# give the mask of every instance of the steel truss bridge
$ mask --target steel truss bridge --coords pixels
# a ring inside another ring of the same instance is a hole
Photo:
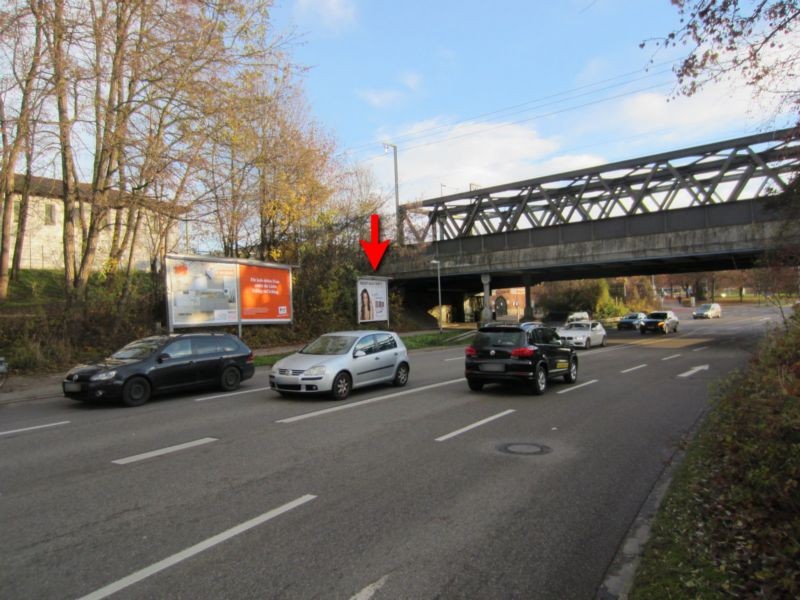
[[[397,242],[421,244],[624,217],[762,198],[787,191],[794,175],[800,171],[800,138],[796,129],[785,129],[766,133],[532,179],[402,205],[399,217],[402,223]]]

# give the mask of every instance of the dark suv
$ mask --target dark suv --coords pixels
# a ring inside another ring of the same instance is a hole
[[[249,347],[233,335],[221,333],[187,333],[154,336],[133,341],[110,356],[94,363],[77,366],[68,372],[62,383],[63,394],[70,398],[84,401],[107,400],[120,400],[128,406],[137,406],[145,403],[155,394],[203,387],[216,386],[228,392],[237,389],[241,381],[252,377],[254,373],[253,354]]]
[[[466,349],[465,374],[470,390],[480,391],[485,383],[522,383],[529,387],[532,392],[538,395],[544,393],[549,379],[561,376],[569,384],[577,380],[578,358],[573,348],[564,345],[554,328],[538,326],[530,327],[523,325],[492,325],[479,328],[471,345]]]

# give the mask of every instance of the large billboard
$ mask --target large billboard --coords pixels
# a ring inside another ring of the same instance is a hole
[[[277,267],[249,262],[239,265],[241,320],[246,323],[290,323],[292,319],[291,270],[287,267]]]
[[[166,287],[170,328],[221,325],[271,323],[292,323],[291,269],[284,266],[245,260],[173,255],[167,255],[166,260]]]
[[[357,297],[358,323],[363,323],[379,321],[389,321],[388,279],[383,278],[360,278],[357,283]]]

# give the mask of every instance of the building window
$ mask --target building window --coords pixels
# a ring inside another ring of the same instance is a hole
[[[45,225],[55,225],[55,205],[51,204],[47,204],[45,207]]]

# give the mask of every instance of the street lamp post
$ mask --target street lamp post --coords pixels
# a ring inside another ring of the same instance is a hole
[[[397,241],[399,245],[403,245],[404,241],[403,226],[400,210],[399,197],[399,184],[398,171],[397,146],[393,144],[384,143],[384,151],[387,152],[391,149],[393,152],[394,165],[395,197],[395,209],[397,233]]]
[[[443,329],[442,326],[442,306],[441,283],[441,262],[437,259],[433,259],[435,260],[431,260],[431,264],[435,264],[437,268],[437,278],[438,300],[438,315],[439,333],[441,334]]]

